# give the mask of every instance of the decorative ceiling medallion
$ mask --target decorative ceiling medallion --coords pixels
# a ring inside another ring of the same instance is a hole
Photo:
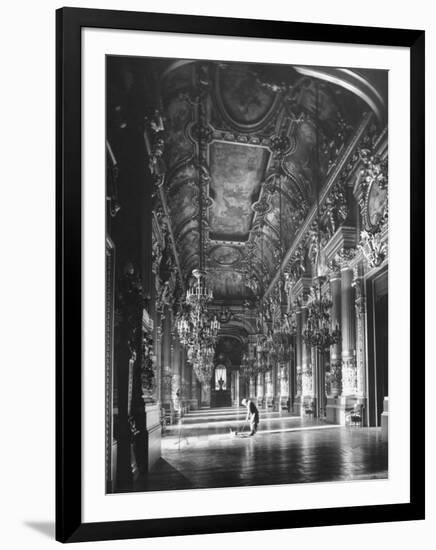
[[[273,153],[275,157],[281,159],[288,155],[294,151],[296,147],[296,140],[294,136],[290,137],[283,133],[279,135],[275,135],[271,136],[270,143],[270,148]]]
[[[209,255],[210,259],[219,265],[224,266],[231,266],[237,263],[241,258],[241,251],[237,247],[225,245],[218,245],[211,250]]]
[[[217,67],[214,93],[219,112],[226,122],[239,131],[252,132],[261,128],[270,120],[279,104],[280,95],[262,87],[253,74],[247,69],[230,65],[224,69]]]
[[[209,144],[213,140],[214,136],[214,132],[212,127],[207,123],[200,123],[196,121],[188,124],[186,128],[186,133],[191,141],[195,144],[200,142],[204,144]]]
[[[254,212],[260,216],[264,216],[270,211],[272,207],[270,203],[268,201],[265,195],[263,195],[258,201],[254,203],[251,207]]]

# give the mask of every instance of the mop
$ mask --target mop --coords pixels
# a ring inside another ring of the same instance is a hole
[[[231,427],[229,428],[231,437],[237,437],[237,436],[241,437],[243,433],[248,422],[246,419],[242,427],[242,429],[238,432],[237,430],[233,431],[233,430]]]

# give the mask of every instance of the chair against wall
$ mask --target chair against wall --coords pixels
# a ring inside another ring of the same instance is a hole
[[[363,405],[359,403],[356,403],[351,411],[348,416],[348,422],[350,426],[352,425],[356,426],[360,425],[362,428],[363,424]]]

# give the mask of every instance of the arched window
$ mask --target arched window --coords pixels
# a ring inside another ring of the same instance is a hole
[[[215,370],[215,389],[218,390],[226,390],[226,384],[227,378],[226,371],[226,367],[222,365],[218,365]]]

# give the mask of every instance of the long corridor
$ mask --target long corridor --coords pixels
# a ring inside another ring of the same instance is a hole
[[[138,480],[135,487],[136,491],[144,491],[273,484],[281,484],[386,478],[388,470],[387,443],[382,441],[380,429],[343,426],[305,417],[284,413],[260,411],[259,433],[250,438],[248,427],[240,434],[245,418],[245,408],[230,408],[202,409],[189,412],[177,424],[166,427],[162,440],[162,457],[150,472]]]

